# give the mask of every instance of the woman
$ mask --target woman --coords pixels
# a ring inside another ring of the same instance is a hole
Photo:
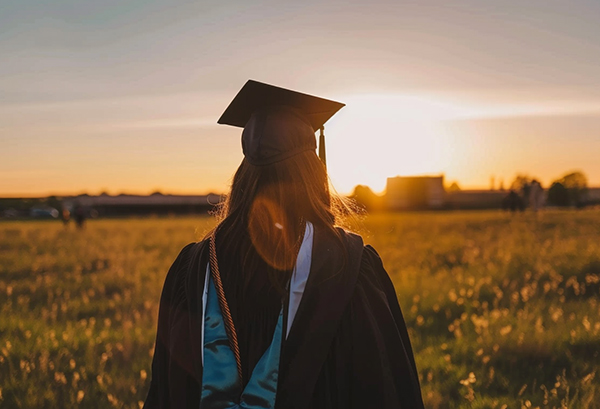
[[[245,158],[236,173],[218,225],[203,241],[185,246],[168,272],[161,297],[156,344],[152,367],[152,379],[145,408],[231,409],[236,408],[296,408],[300,409],[341,408],[414,409],[423,408],[417,372],[406,328],[393,286],[375,249],[364,245],[361,237],[336,227],[338,208],[329,190],[325,166],[317,156],[314,132],[343,105],[318,98],[250,81],[234,100],[219,122],[243,126],[242,143]]]

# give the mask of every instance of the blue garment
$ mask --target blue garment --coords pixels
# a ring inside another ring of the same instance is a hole
[[[203,346],[202,352],[203,370],[200,409],[274,409],[276,397],[280,356],[283,333],[283,308],[281,309],[271,343],[254,368],[250,379],[243,390],[237,369],[237,364],[229,343],[215,287],[210,272],[210,267],[208,264],[205,279],[203,298],[204,324],[201,338]],[[295,268],[290,281],[290,297],[288,309],[288,322],[284,337],[289,333],[301,300],[310,271],[314,229],[311,223],[307,222],[304,238],[299,251]]]
[[[209,276],[208,293],[206,307],[204,337],[204,365],[200,409],[265,409],[274,408],[277,388],[278,370],[282,338],[283,320],[283,311],[280,313],[271,344],[265,352],[253,370],[250,380],[242,392],[235,357],[231,350],[212,277]]]

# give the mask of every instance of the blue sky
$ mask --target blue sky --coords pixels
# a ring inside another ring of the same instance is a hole
[[[569,170],[582,169],[593,184],[600,185],[600,97],[600,1],[451,1],[341,2],[300,2],[68,1],[0,1],[0,195],[122,191],[208,192],[226,190],[230,177],[241,160],[240,131],[216,125],[216,119],[245,81],[250,78],[349,103],[327,126],[329,168],[333,182],[344,193],[360,182],[381,190],[388,175],[441,173],[465,187],[488,187],[490,176],[509,182],[517,172],[529,173],[547,184]]]

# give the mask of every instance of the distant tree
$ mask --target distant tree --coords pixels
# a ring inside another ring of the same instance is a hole
[[[556,206],[569,206],[569,193],[567,189],[562,183],[555,181],[551,186],[548,191],[548,195],[547,200],[549,204]]]
[[[500,179],[499,186],[498,190],[503,191],[505,190],[504,184],[504,180],[502,179]]]
[[[581,171],[571,172],[571,173],[567,174],[560,179],[561,183],[568,189],[576,188],[577,189],[583,189],[587,188],[587,178]]]
[[[448,186],[448,191],[450,192],[461,191],[461,189],[457,182],[455,180],[454,183],[453,181],[449,187]]]
[[[583,206],[585,203],[585,198],[587,194],[587,177],[583,173],[579,171],[575,171],[567,174],[553,183],[560,183],[568,192],[568,205]]]
[[[371,188],[365,185],[357,185],[354,190],[350,198],[356,201],[357,204],[362,207],[368,211],[372,211],[381,210],[382,206],[382,198],[374,193]]]
[[[531,188],[532,184],[535,179],[534,179],[528,175],[524,174],[518,174],[513,181],[510,186],[510,190],[516,192],[520,195],[525,207],[529,207],[529,200],[531,192]]]
[[[45,199],[43,199],[43,201],[46,205],[51,207],[53,208],[60,209],[62,205],[62,200],[60,199],[56,196],[50,196]]]
[[[510,186],[510,190],[514,190],[514,191],[518,192],[522,191],[525,187],[529,185],[533,179],[528,175],[524,174],[518,174],[513,181]]]

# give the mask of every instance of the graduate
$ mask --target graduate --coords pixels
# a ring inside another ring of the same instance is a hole
[[[185,246],[168,272],[161,297],[150,387],[144,408],[245,409],[398,409],[422,409],[423,405],[417,370],[407,330],[393,285],[376,251],[364,243],[361,237],[337,227],[339,202],[330,191],[325,162],[323,126],[344,104],[249,80],[219,119],[219,123],[243,128],[242,143],[244,158],[233,179],[231,190],[222,208],[218,225],[204,240]],[[321,130],[318,157],[315,133]]]

